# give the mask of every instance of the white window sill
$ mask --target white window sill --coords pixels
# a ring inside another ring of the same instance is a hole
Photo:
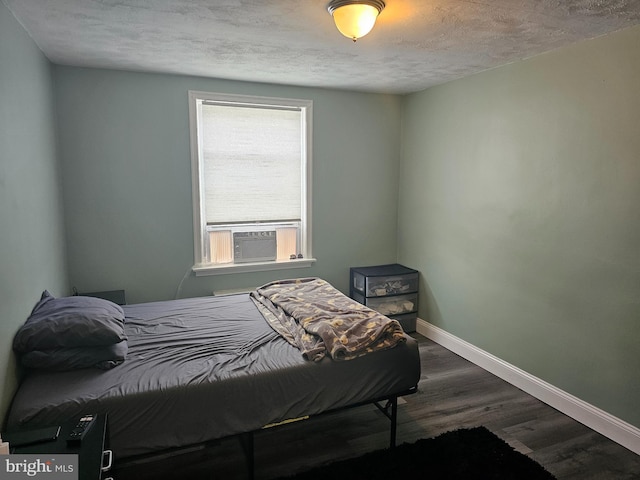
[[[301,259],[271,262],[227,264],[221,265],[206,264],[198,265],[193,265],[192,270],[196,276],[219,275],[276,270],[280,270],[296,268],[306,268],[312,266],[316,259],[314,258]]]

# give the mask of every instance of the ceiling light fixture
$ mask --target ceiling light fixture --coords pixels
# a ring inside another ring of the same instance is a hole
[[[385,6],[384,2],[380,0],[332,0],[327,7],[328,11],[332,15],[337,28],[345,36],[355,41],[367,34],[372,30],[378,16]]]

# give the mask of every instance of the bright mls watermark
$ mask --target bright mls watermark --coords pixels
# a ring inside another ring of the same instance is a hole
[[[55,480],[78,480],[78,454],[35,454],[25,455],[13,454],[11,455],[0,455],[0,480],[40,479]]]

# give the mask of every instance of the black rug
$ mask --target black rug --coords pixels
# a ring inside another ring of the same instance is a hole
[[[288,478],[298,480],[322,479],[326,480],[347,479],[351,480],[362,479],[372,480],[381,479],[387,480],[396,478],[442,480],[556,480],[553,476],[540,465],[525,455],[517,452],[505,442],[484,427],[478,427],[448,432],[431,439],[422,439],[412,444],[402,444],[391,450],[383,450],[369,453],[357,458],[339,461],[304,472]]]

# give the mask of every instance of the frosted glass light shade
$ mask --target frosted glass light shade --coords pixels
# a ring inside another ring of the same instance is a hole
[[[332,15],[337,28],[345,36],[355,41],[369,33],[375,24],[378,16],[384,7],[384,3],[380,1],[365,1],[361,2],[335,1],[329,5],[328,10]]]

